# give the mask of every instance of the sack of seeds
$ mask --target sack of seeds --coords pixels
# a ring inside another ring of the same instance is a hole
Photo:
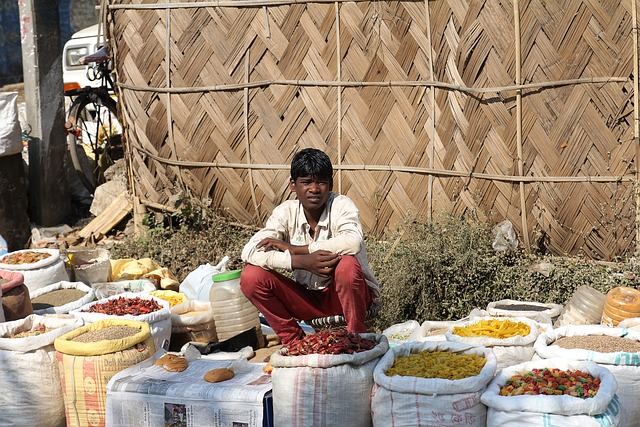
[[[94,290],[90,287],[81,282],[73,282],[64,281],[35,290],[31,295],[31,303],[35,314],[65,314],[94,300]]]
[[[59,369],[67,424],[68,427],[93,426],[104,426],[106,417],[105,408],[107,383],[117,373],[149,358],[155,353],[155,349],[148,322],[112,318],[94,322],[60,336],[54,342]]]
[[[81,319],[73,318],[66,319],[40,316],[31,314],[25,318],[0,324],[0,426],[39,426],[66,427],[64,405],[61,384],[55,357],[54,343],[55,339],[84,325]]]
[[[637,397],[640,392],[640,332],[629,330],[625,328],[613,328],[597,325],[570,325],[550,330],[539,336],[534,345],[537,357],[543,359],[562,358],[573,361],[592,361],[609,370],[615,378],[618,384],[617,394],[620,401],[620,426],[636,427],[640,418],[640,407],[637,403]]]
[[[151,333],[156,349],[164,348],[168,350],[171,334],[171,311],[169,302],[147,294],[127,292],[88,303],[77,309],[71,310],[70,314],[83,319],[86,324],[106,319],[119,318],[147,322],[150,326]]]

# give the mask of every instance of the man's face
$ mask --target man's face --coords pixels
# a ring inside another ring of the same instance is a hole
[[[304,177],[299,177],[295,180],[290,180],[290,190],[296,193],[298,199],[306,210],[312,212],[322,210],[329,197],[329,194],[332,189],[332,181],[326,178]]]

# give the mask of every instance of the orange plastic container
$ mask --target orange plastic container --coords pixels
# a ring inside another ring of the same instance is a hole
[[[629,287],[616,287],[608,292],[603,311],[601,324],[610,327],[616,327],[623,319],[640,317],[640,291]]]

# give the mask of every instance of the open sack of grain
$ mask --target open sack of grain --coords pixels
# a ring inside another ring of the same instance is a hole
[[[81,318],[87,323],[108,319],[126,319],[145,322],[149,324],[154,344],[157,349],[163,348],[168,349],[171,336],[171,316],[170,303],[165,300],[143,293],[132,293],[127,292],[88,303],[70,312],[70,314]]]
[[[563,309],[562,305],[551,303],[545,303],[526,301],[513,300],[509,299],[502,299],[504,300],[494,301],[489,303],[486,310],[489,316],[500,317],[525,317],[533,320],[539,323],[551,325],[558,319]]]
[[[92,288],[81,282],[73,282],[64,281],[38,289],[31,294],[31,304],[35,314],[66,314],[73,310],[81,307],[94,300],[94,292]]]
[[[62,281],[65,281],[69,279],[64,262],[60,255],[60,251],[56,249],[28,249],[11,252],[0,258],[0,270],[19,272],[24,276],[24,283],[31,292],[43,287]]]
[[[384,355],[375,368],[371,405],[373,425],[382,427],[393,426],[451,426],[460,425],[482,427],[486,426],[486,407],[480,403],[480,396],[495,374],[497,363],[495,356],[491,350],[483,347],[475,347],[460,343],[441,341],[439,342],[410,342],[392,348]]]
[[[557,358],[528,362],[508,367],[498,373],[481,396],[481,400],[487,407],[487,426],[514,427],[548,427],[552,426],[573,427],[612,427],[619,426],[620,416],[620,403],[616,394],[617,383],[613,375],[607,369],[592,362],[582,361],[572,361]]]
[[[373,334],[354,334],[341,330],[339,331],[321,331],[306,337],[291,349],[283,348],[271,356],[273,393],[274,424],[280,427],[293,426],[301,427],[322,425],[335,426],[365,427],[372,425],[371,410],[371,393],[373,385],[373,371],[379,360],[389,349],[387,338],[383,335]],[[330,354],[319,354],[322,350]],[[352,351],[351,355],[345,351]]]
[[[545,359],[560,358],[573,361],[592,361],[609,370],[615,378],[618,384],[617,392],[620,402],[620,426],[629,427],[637,427],[640,421],[640,406],[637,399],[640,394],[640,332],[621,328],[610,328],[605,326],[591,325],[577,325],[560,327],[540,335],[534,344],[535,358]]]
[[[32,315],[25,318],[0,324],[0,405],[0,426],[33,426],[66,427],[65,414],[60,379],[55,357],[54,341],[59,337],[82,326],[83,320],[75,318],[65,319]]]
[[[170,350],[179,352],[186,343],[191,342],[199,342],[203,343],[216,342],[217,339],[212,307],[210,303],[205,301],[190,300],[171,307],[171,335]]]
[[[455,326],[445,334],[447,341],[459,342],[470,345],[490,348],[495,354],[497,361],[497,370],[531,360],[534,354],[533,345],[539,334],[539,328],[538,323],[530,319],[521,317],[507,318],[484,317],[476,317]]]
[[[104,426],[106,417],[105,408],[107,383],[117,373],[149,358],[154,354],[155,350],[148,323],[125,319],[104,319],[81,327],[61,336],[54,341],[61,382],[67,426],[74,427]]]

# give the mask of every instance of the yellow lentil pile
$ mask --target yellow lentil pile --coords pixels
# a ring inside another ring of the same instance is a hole
[[[432,351],[425,350],[418,353],[413,353],[407,356],[400,356],[395,358],[393,366],[387,370],[386,375],[391,376],[400,375],[427,378],[440,378],[444,379],[457,380],[478,375],[486,363],[486,358],[473,354],[466,354],[454,353],[447,351]]]
[[[453,334],[465,337],[477,337],[510,338],[518,335],[523,336],[527,336],[531,331],[530,326],[524,323],[514,321],[507,319],[502,320],[496,319],[491,319],[489,320],[483,320],[463,327],[457,326],[453,328]]]

